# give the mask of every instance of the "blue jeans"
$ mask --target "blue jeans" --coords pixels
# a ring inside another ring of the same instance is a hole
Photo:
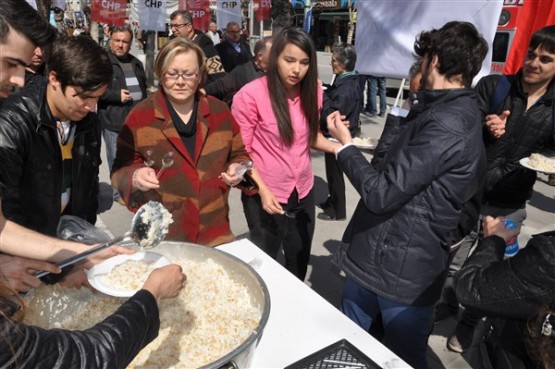
[[[116,152],[117,139],[119,134],[118,132],[111,131],[103,128],[102,132],[105,144],[109,171],[111,175],[111,172]],[[116,201],[121,197],[118,191],[114,189],[113,200]]]
[[[368,81],[369,87],[368,101],[369,109],[367,108],[371,114],[376,114],[376,103],[377,95],[379,94],[380,103],[379,108],[379,116],[385,115],[387,106],[386,95],[386,81],[385,77],[378,77],[370,76]]]
[[[426,354],[428,343],[428,338],[433,328],[433,306],[413,306],[399,303],[378,295],[360,285],[351,278],[346,278],[341,309],[344,314],[368,332],[376,316],[381,312],[384,332],[383,344],[414,368],[427,368]]]
[[[117,140],[119,133],[114,131],[106,130],[108,129],[103,129],[102,132],[105,143],[109,171],[111,172],[113,163],[115,157]]]

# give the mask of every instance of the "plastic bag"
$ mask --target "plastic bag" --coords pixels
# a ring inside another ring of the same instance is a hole
[[[112,239],[107,233],[81,218],[70,215],[65,215],[60,218],[57,230],[57,234],[58,238],[89,244],[106,243]]]

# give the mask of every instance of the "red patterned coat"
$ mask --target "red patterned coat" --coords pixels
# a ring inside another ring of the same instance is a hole
[[[228,164],[250,159],[242,140],[239,128],[228,107],[225,103],[214,98],[201,96],[198,105],[195,153],[194,158],[191,157],[171,119],[162,93],[160,90],[137,105],[130,113],[118,138],[116,155],[112,172],[112,185],[118,189],[129,209],[135,212],[143,204],[150,200],[162,202],[172,214],[174,222],[171,226],[167,239],[197,243],[208,246],[214,246],[235,240],[230,228],[228,198],[230,187],[219,178],[220,173],[227,171]],[[160,177],[160,189],[146,191],[132,191],[132,175],[135,170],[145,166],[143,157],[146,150],[152,150],[155,163],[152,167],[158,172],[161,166],[162,157],[170,150],[174,152],[174,165],[166,169]]]

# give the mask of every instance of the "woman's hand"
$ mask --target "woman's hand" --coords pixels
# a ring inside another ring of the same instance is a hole
[[[142,287],[152,293],[154,297],[158,300],[166,298],[175,297],[183,287],[187,279],[180,266],[176,264],[172,264],[153,270]]]
[[[160,186],[159,180],[156,177],[156,173],[154,169],[147,167],[137,169],[133,174],[132,181],[132,188],[145,192],[151,189],[158,189]]]
[[[231,163],[228,167],[227,172],[223,172],[220,174],[220,178],[228,185],[232,187],[233,187],[239,184],[243,179],[243,177],[236,174],[236,171],[237,167],[241,164],[237,163]]]
[[[270,214],[284,214],[284,210],[279,202],[268,188],[264,189],[259,190],[259,194],[261,199],[263,210]]]

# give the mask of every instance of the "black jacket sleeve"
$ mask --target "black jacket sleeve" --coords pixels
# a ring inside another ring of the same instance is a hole
[[[474,253],[469,258],[455,278],[456,293],[460,303],[469,308],[487,316],[526,320],[532,315],[544,304],[552,299],[555,294],[555,232],[535,236],[528,242],[527,246],[519,251],[514,257],[504,260],[505,241],[497,236],[491,236],[483,239]]]
[[[106,369],[125,368],[141,350],[157,336],[160,324],[158,307],[155,299],[151,293],[145,290],[141,290],[128,300],[113,314],[95,326],[84,331],[69,331],[58,329],[45,329],[12,322],[0,316],[0,368],[37,369],[43,368],[48,369],[74,368],[91,369],[101,368]]]

